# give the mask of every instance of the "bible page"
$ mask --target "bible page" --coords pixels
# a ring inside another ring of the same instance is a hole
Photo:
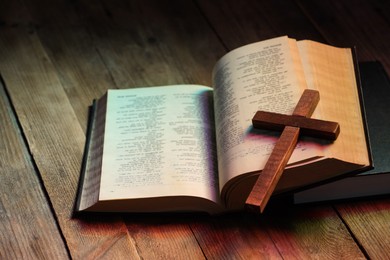
[[[120,90],[109,90],[107,98],[107,111],[105,131],[100,196],[100,200],[161,197],[168,196],[196,196],[217,202],[219,198],[219,192],[215,159],[215,145],[212,100],[212,88],[193,85],[170,86]]]
[[[326,147],[325,151],[328,157],[332,157],[362,165],[369,165],[369,158],[364,127],[354,66],[351,49],[335,47],[308,40],[298,41],[298,46],[308,85],[312,88],[318,90],[321,96],[321,100],[315,112],[321,112],[322,119],[339,122],[341,131],[337,140],[330,146]],[[324,73],[315,73],[319,71]]]
[[[220,59],[213,70],[213,79],[218,161],[220,189],[230,180],[240,174],[262,170],[280,134],[276,132],[272,135],[269,131],[253,129],[251,121],[256,111],[260,110],[288,114],[292,113],[303,91],[306,87],[302,66],[298,54],[296,41],[287,37],[280,37],[244,46],[230,52]],[[290,163],[312,158],[314,154],[318,155],[318,151],[313,152],[316,148],[309,143],[299,142],[289,162]]]

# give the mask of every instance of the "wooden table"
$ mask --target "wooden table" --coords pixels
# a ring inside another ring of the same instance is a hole
[[[72,209],[78,183],[86,131],[88,107],[93,99],[101,96],[109,88],[122,88],[183,83],[211,84],[211,71],[216,60],[231,49],[249,43],[286,34],[297,39],[311,39],[339,46],[357,46],[359,61],[379,60],[390,74],[390,1],[371,0],[343,1],[300,0],[294,1],[171,0],[142,1],[42,0],[8,1],[0,0],[0,72],[3,79],[0,89],[0,259],[93,259],[97,258],[116,259],[156,259],[241,258],[352,259],[363,258],[384,259],[390,256],[390,200],[386,198],[306,206],[269,205],[264,215],[256,216],[244,212],[215,217],[198,214],[161,214],[157,215],[101,214],[76,218],[72,217]]]

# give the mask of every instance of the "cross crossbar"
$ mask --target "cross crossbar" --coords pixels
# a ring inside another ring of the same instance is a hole
[[[339,131],[339,127],[337,123],[312,119],[308,118],[312,115],[319,101],[319,92],[314,90],[306,90],[304,92],[295,108],[292,116],[280,116],[280,114],[256,113],[253,121],[254,127],[261,126],[265,123],[259,123],[265,120],[258,120],[259,118],[264,119],[261,115],[265,115],[269,120],[264,124],[268,127],[273,127],[278,129],[283,128],[283,131],[274,148],[264,168],[260,174],[246,201],[246,205],[251,208],[263,212],[265,207],[271,196],[297,143],[301,127],[309,129],[309,132],[315,132],[316,137],[324,137],[328,139],[331,136],[337,138]]]
[[[262,111],[258,111],[252,119],[253,128],[264,129],[282,131],[285,126],[292,126],[300,128],[300,133],[303,135],[331,140],[336,140],[339,134],[340,130],[339,124],[336,122],[327,121],[309,118],[301,116],[292,115],[288,115],[270,112]]]

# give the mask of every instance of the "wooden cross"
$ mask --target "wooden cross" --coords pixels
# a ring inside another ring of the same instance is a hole
[[[262,128],[274,130],[283,130],[283,131],[272,152],[264,168],[260,174],[246,201],[246,205],[253,209],[263,212],[266,205],[273,192],[294,149],[297,143],[300,132],[310,136],[324,138],[330,140],[335,140],[340,132],[340,128],[338,123],[334,122],[312,119],[310,117],[314,111],[319,101],[319,91],[311,90],[306,89],[300,99],[294,110],[292,115],[286,115],[275,113],[260,111],[256,113],[252,120],[253,128]]]

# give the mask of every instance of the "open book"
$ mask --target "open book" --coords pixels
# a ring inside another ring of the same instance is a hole
[[[253,115],[259,110],[291,114],[305,87],[319,91],[321,99],[312,117],[338,122],[341,129],[338,139],[332,142],[309,138],[301,138],[274,193],[283,193],[348,173],[370,167],[370,155],[367,143],[351,49],[333,47],[307,40],[299,41],[286,37],[279,37],[238,48],[228,53],[217,62],[212,74],[213,87],[194,85],[181,85],[111,90],[93,104],[79,191],[75,211],[117,211],[132,212],[205,211],[211,213],[243,209],[247,197],[266,162],[279,135],[270,131],[253,129],[251,122]]]

